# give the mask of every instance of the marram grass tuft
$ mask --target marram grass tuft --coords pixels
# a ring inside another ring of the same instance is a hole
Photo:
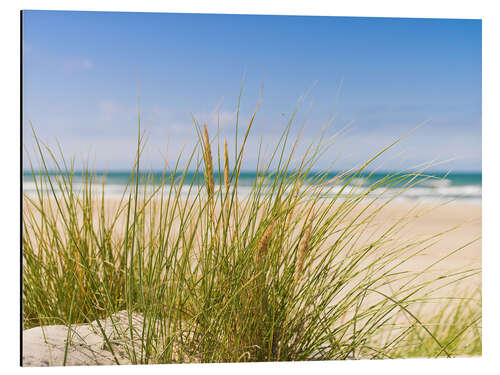
[[[255,117],[254,112],[242,138],[236,125],[235,138],[240,140],[231,161],[228,152],[228,140],[224,139],[223,155],[212,155],[217,137],[210,139],[206,124],[202,130],[195,121],[199,142],[187,156],[188,163],[180,168],[181,154],[173,170],[166,168],[161,179],[138,168],[144,145],[140,134],[129,183],[121,199],[110,199],[95,190],[96,174],[87,166],[83,167],[84,185],[82,192],[74,188],[74,160],[67,161],[62,153],[58,156],[35,136],[37,158],[31,159],[36,195],[23,196],[23,328],[53,324],[70,325],[108,317],[121,310],[127,310],[132,325],[132,313],[140,314],[143,319],[139,346],[127,354],[133,363],[281,361],[387,358],[421,355],[430,356],[454,356],[480,353],[480,305],[469,304],[456,315],[444,313],[427,321],[417,308],[439,295],[439,290],[450,284],[458,285],[481,271],[475,269],[423,278],[434,265],[418,270],[406,269],[406,262],[421,253],[437,239],[435,235],[402,242],[400,232],[412,218],[412,212],[379,232],[373,232],[385,208],[395,197],[385,197],[386,189],[396,185],[408,189],[420,178],[425,178],[424,171],[389,174],[362,191],[353,189],[351,182],[367,169],[388,147],[359,167],[330,178],[327,170],[318,173],[315,168],[317,161],[336,140],[337,134],[327,138],[325,129],[301,155],[296,155],[300,139],[290,140],[293,115],[268,158],[259,155],[254,183],[245,198],[238,195],[238,182],[247,142]],[[214,170],[214,160],[223,160],[222,166]],[[416,350],[416,341],[423,343],[427,349]],[[192,172],[205,178],[187,178]],[[48,166],[55,165],[56,174]]]

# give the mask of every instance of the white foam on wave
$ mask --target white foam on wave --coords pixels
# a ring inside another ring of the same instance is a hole
[[[377,197],[381,199],[392,199],[396,201],[407,202],[416,200],[430,202],[447,201],[453,199],[460,202],[474,203],[480,203],[482,198],[482,186],[476,185],[452,186],[448,184],[433,187],[429,186],[417,186],[405,189],[396,187],[384,188],[379,188],[369,191],[369,187],[364,187],[358,183],[346,186],[338,185],[328,187],[328,194],[324,194],[324,198],[344,197],[355,195],[365,195],[370,199]],[[180,194],[181,198],[194,198],[198,193],[198,186],[183,185],[178,192],[179,186],[164,185],[163,194],[166,198],[172,189],[172,194]],[[108,198],[121,198],[125,192],[127,197],[133,186],[126,187],[126,185],[113,183],[104,184],[104,196]],[[37,185],[32,181],[25,181],[23,185],[23,193],[29,196],[36,196],[38,191],[42,191],[44,195],[49,197],[53,195],[52,189],[49,184]],[[243,199],[250,197],[254,190],[252,186],[238,186],[238,198]],[[158,187],[153,185],[140,185],[138,194],[147,196],[153,194]],[[97,196],[102,196],[103,184],[90,184],[91,192]],[[86,188],[83,183],[73,183],[73,194],[82,194]],[[56,197],[62,195],[56,182],[53,186]],[[270,193],[270,187],[263,186],[260,193],[265,195]],[[306,186],[301,190],[314,192],[314,187]],[[220,192],[221,186],[215,185],[216,194]],[[200,194],[205,195],[206,191],[202,189]],[[288,194],[293,190],[289,187]],[[161,195],[161,190],[156,193]]]
[[[431,179],[420,182],[421,184],[432,187],[447,187],[451,185],[452,183],[453,182],[449,179],[442,178],[444,179]]]

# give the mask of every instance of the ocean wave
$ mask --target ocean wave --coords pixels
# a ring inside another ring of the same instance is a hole
[[[440,188],[447,187],[452,185],[452,181],[449,179],[441,178],[443,179],[432,179],[426,180],[421,182],[422,185],[438,188]]]
[[[339,185],[329,186],[322,198],[343,198],[354,195],[363,196],[369,199],[377,197],[381,199],[391,199],[402,202],[418,201],[435,202],[453,200],[471,203],[471,202],[480,203],[482,198],[482,187],[478,185],[453,186],[448,183],[435,186],[414,186],[409,188],[391,187],[373,189],[368,186],[363,186],[360,180],[345,186]],[[23,193],[29,196],[36,196],[40,191],[46,196],[63,195],[56,184],[53,192],[48,184],[37,186],[33,181],[24,181],[23,186]],[[162,191],[165,198],[172,190],[172,194],[180,194],[181,198],[193,197],[198,193],[197,186],[184,185],[179,189],[178,185],[164,185]],[[126,185],[113,183],[104,184],[104,196],[110,198],[121,198],[125,193],[128,197],[131,188],[126,189]],[[73,194],[83,194],[84,190],[90,187],[94,195],[101,196],[103,184],[93,184],[87,187],[82,183],[73,183]],[[254,193],[252,186],[244,185],[238,187],[238,198],[245,199]],[[161,190],[158,190],[158,186],[148,185],[140,185],[140,193],[148,195],[156,192],[161,195]],[[315,193],[316,186],[307,185],[302,188],[303,192]],[[259,193],[266,195],[270,193],[270,186],[264,186]],[[221,187],[216,185],[216,192],[220,192]],[[290,187],[286,193],[290,194],[292,189]],[[205,194],[204,188],[200,194]]]

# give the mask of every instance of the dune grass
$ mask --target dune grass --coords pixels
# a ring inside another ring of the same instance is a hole
[[[36,137],[36,158],[30,159],[37,196],[23,196],[23,329],[41,325],[90,322],[126,309],[132,326],[132,312],[140,313],[144,318],[138,343],[126,353],[133,363],[280,361],[473,355],[481,354],[480,304],[469,303],[455,310],[445,303],[435,316],[425,319],[418,307],[436,298],[441,288],[463,282],[481,270],[475,269],[423,278],[430,269],[414,270],[406,268],[406,263],[433,244],[440,234],[403,242],[400,233],[413,218],[412,210],[377,235],[372,230],[394,197],[386,197],[386,190],[396,185],[410,188],[418,179],[427,178],[424,171],[388,174],[365,190],[356,190],[351,182],[369,167],[391,144],[361,166],[330,179],[328,171],[314,172],[317,161],[339,136],[326,137],[326,127],[301,155],[296,155],[300,139],[290,139],[293,117],[284,129],[269,157],[259,156],[256,179],[246,199],[238,197],[238,183],[247,140],[256,114],[256,109],[232,158],[228,154],[228,139],[222,143],[218,133],[211,139],[206,127],[194,122],[199,141],[188,156],[188,163],[181,169],[179,160],[172,169],[166,168],[160,181],[141,168],[141,154],[145,146],[140,124],[135,161],[126,191],[117,203],[110,206],[103,191],[96,190],[96,173],[88,165],[83,167],[84,190],[76,191],[74,185],[75,163],[47,147]],[[234,139],[240,139],[237,125]],[[195,178],[186,178],[194,170]]]
[[[451,356],[477,356],[482,354],[481,327],[482,318],[481,309],[481,291],[476,289],[473,293],[467,294],[463,297],[450,299],[447,303],[439,302],[432,315],[426,319],[426,326],[441,344],[440,348],[420,326],[414,324],[408,327],[404,327],[405,334],[401,335],[396,342],[391,344],[391,349],[388,354],[394,358],[421,357],[434,357],[445,356],[444,348]]]

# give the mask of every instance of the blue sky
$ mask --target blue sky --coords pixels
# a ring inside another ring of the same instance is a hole
[[[352,167],[424,121],[424,125],[399,144],[381,161],[383,169],[406,168],[435,160],[454,160],[434,166],[432,170],[481,171],[481,21],[475,20],[360,18],[129,13],[26,11],[23,16],[23,86],[24,142],[28,149],[33,145],[28,126],[31,121],[40,137],[52,146],[57,138],[66,154],[94,160],[97,169],[126,169],[131,166],[137,134],[137,81],[140,74],[142,124],[149,137],[145,163],[155,169],[161,169],[166,159],[170,164],[184,145],[189,149],[195,136],[191,113],[201,122],[207,121],[210,133],[215,134],[218,107],[224,127],[223,136],[234,134],[235,110],[243,74],[245,78],[240,119],[244,125],[257,103],[261,87],[264,82],[262,104],[257,116],[244,167],[253,169],[260,139],[266,145],[276,138],[300,97],[314,86],[302,104],[296,123],[296,129],[304,125],[303,143],[307,144],[333,113],[335,117],[330,134],[350,123],[348,131],[321,160],[317,167],[327,166],[335,159],[337,170]],[[339,100],[335,101],[341,83]]]

